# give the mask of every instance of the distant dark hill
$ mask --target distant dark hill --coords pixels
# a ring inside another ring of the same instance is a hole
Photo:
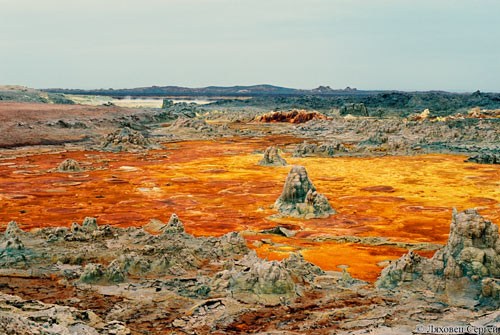
[[[254,85],[252,86],[234,86],[228,87],[212,86],[200,88],[190,88],[174,86],[159,86],[125,89],[104,89],[92,90],[70,89],[45,89],[45,93],[54,94],[99,95],[109,96],[117,98],[128,97],[217,97],[216,101],[208,106],[213,107],[240,108],[254,107],[264,109],[313,109],[321,111],[329,111],[337,108],[342,116],[349,114],[363,116],[405,116],[428,109],[436,116],[450,115],[459,112],[467,112],[470,108],[477,107],[485,109],[500,109],[500,93],[485,93],[478,91],[471,93],[453,93],[442,91],[410,92],[396,91],[363,91],[348,87],[344,89],[333,89],[328,86],[322,86],[309,90],[288,88],[270,85]]]
[[[191,88],[175,86],[157,86],[123,89],[97,89],[93,90],[53,88],[44,90],[45,92],[58,93],[81,95],[100,95],[116,97],[133,96],[149,97],[156,96],[196,96],[215,97],[213,96],[240,97],[273,96],[290,96],[321,95],[319,96],[332,95],[370,94],[377,93],[373,91],[358,91],[349,87],[345,89],[332,89],[327,86],[321,86],[311,90],[307,90],[288,88],[270,85],[254,85],[252,86],[232,86],[228,87],[214,86],[199,88]]]

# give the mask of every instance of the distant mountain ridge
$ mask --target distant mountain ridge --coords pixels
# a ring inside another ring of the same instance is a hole
[[[55,88],[43,89],[42,91],[53,93],[58,93],[82,95],[103,95],[116,97],[129,96],[223,96],[234,97],[238,96],[243,97],[268,96],[293,96],[316,95],[338,95],[361,94],[375,94],[381,91],[358,91],[357,89],[348,87],[344,89],[333,89],[328,86],[321,86],[310,90],[281,87],[272,85],[262,84],[263,85],[240,86],[211,86],[199,88],[192,88],[176,86],[159,86],[143,87],[124,89],[71,89]]]

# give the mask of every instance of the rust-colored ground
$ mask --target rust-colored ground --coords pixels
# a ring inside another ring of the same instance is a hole
[[[281,137],[270,139],[183,142],[165,145],[165,150],[153,151],[148,154],[84,152],[74,152],[38,155],[0,161],[0,221],[2,228],[11,220],[16,220],[25,229],[48,226],[68,225],[74,221],[81,222],[85,216],[97,216],[100,224],[110,224],[118,226],[142,226],[154,217],[165,222],[174,211],[185,224],[187,232],[197,235],[220,235],[230,231],[252,230],[256,231],[281,224],[302,229],[293,239],[268,235],[245,234],[251,247],[253,240],[270,239],[277,244],[271,245],[265,243],[257,249],[259,254],[270,259],[281,259],[290,251],[300,249],[306,258],[327,270],[337,270],[338,265],[347,263],[351,274],[361,279],[374,280],[381,270],[377,262],[398,257],[407,250],[387,246],[381,247],[330,242],[313,242],[311,238],[330,235],[384,236],[396,241],[445,243],[448,235],[452,206],[460,210],[476,206],[480,213],[495,222],[500,222],[500,170],[498,166],[463,163],[463,156],[433,155],[409,157],[349,158],[294,158],[284,155],[290,164],[305,165],[318,190],[326,195],[338,214],[326,219],[303,220],[295,219],[268,219],[275,211],[270,207],[279,195],[290,167],[261,167],[256,164],[262,156],[253,152],[257,149],[262,150],[272,143],[282,145],[293,143],[297,139]],[[49,171],[66,158],[74,158],[91,171],[69,174]]]
[[[107,121],[120,117],[140,113],[140,110],[130,109],[113,106],[108,107],[100,106],[66,105],[34,103],[0,102],[0,147],[16,147],[28,145],[53,144],[62,144],[70,142],[77,142],[82,140],[97,133],[106,133],[106,129],[92,131],[84,129],[75,130],[56,125],[52,127],[47,123],[55,123],[60,120],[71,123],[78,122],[100,127],[105,126]]]

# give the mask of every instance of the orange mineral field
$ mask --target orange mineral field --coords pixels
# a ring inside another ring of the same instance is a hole
[[[51,226],[69,225],[73,222],[80,222],[87,216],[97,217],[99,223],[123,227],[147,225],[152,218],[166,222],[173,212],[184,222],[187,232],[196,235],[220,235],[232,231],[240,231],[260,256],[269,259],[283,259],[291,251],[300,250],[306,259],[327,270],[339,270],[338,265],[349,265],[348,272],[356,278],[372,281],[377,278],[385,261],[398,258],[408,250],[403,245],[444,244],[447,240],[453,206],[460,210],[476,207],[482,216],[500,224],[500,170],[499,166],[464,163],[464,156],[446,155],[392,156],[365,158],[342,157],[330,158],[294,158],[285,149],[297,139],[282,137],[255,139],[228,139],[224,141],[193,141],[164,144],[164,150],[154,150],[147,153],[109,153],[86,151],[47,153],[0,160],[0,223],[3,231],[9,221],[14,220],[24,229]],[[326,195],[337,214],[325,219],[308,220],[270,217],[277,213],[271,206],[280,194],[291,164],[305,166],[318,191]],[[263,167],[257,165],[265,148],[273,142],[286,151],[283,155],[290,166],[282,167]],[[86,171],[78,173],[61,173],[54,170],[66,158],[76,159]],[[298,232],[292,238],[258,232],[279,226]],[[339,239],[338,237],[383,237],[382,243],[365,243],[366,239]],[[420,253],[427,256],[434,254],[431,247]]]

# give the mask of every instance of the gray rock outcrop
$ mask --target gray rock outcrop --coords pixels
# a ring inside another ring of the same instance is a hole
[[[159,229],[161,230],[163,234],[177,234],[184,233],[185,231],[183,223],[175,213],[173,213],[170,218],[167,224],[161,228]]]
[[[210,125],[204,120],[195,118],[180,117],[174,121],[170,126],[169,129],[174,130],[185,129],[189,129],[197,131],[208,132],[214,132],[215,128]]]
[[[89,310],[85,311],[66,306],[47,304],[34,300],[24,300],[16,296],[0,293],[0,334],[19,334],[34,335],[38,334],[49,335],[95,335],[102,334],[129,335],[130,331],[122,322],[114,321],[106,323],[96,314]]]
[[[429,289],[433,291],[445,294],[451,302],[461,304],[498,296],[498,279],[500,275],[500,241],[498,233],[498,226],[480,216],[474,208],[459,213],[454,209],[448,243],[430,259],[419,256],[411,252],[403,256],[398,260],[384,269],[376,285],[380,287],[393,289],[399,287]],[[495,304],[500,304],[498,299]]]
[[[144,150],[157,148],[158,147],[148,139],[143,136],[140,132],[133,130],[127,127],[125,127],[107,135],[103,144],[102,145],[102,150],[107,151],[115,152],[128,151],[140,151]]]
[[[336,153],[341,152],[348,152],[348,149],[341,143],[337,141],[332,141],[330,142],[321,144],[317,144],[304,142],[296,146],[293,153],[293,157],[305,157],[312,156],[329,157],[333,157]]]
[[[347,114],[358,116],[369,116],[369,113],[367,107],[362,103],[349,103],[344,105],[343,105],[340,110],[340,115],[349,115]]]
[[[78,172],[82,171],[82,169],[80,165],[76,160],[71,159],[67,159],[62,162],[59,165],[57,169],[58,172]]]
[[[335,213],[335,210],[331,206],[325,196],[317,192],[315,187],[309,178],[306,169],[302,166],[293,166],[286,179],[282,193],[275,203],[274,208],[278,210],[281,214],[294,217],[307,218],[323,218]]]
[[[4,233],[4,238],[6,239],[20,237],[24,235],[25,233],[20,229],[15,221],[10,221],[12,222],[9,222],[6,229]]]
[[[280,156],[278,148],[274,146],[270,146],[265,150],[263,158],[259,161],[258,165],[265,166],[286,166],[287,164],[286,160],[284,159]]]
[[[198,104],[194,103],[190,103],[182,102],[175,103],[169,99],[164,99],[162,104],[162,108],[167,114],[168,112],[169,117],[173,119],[181,117],[188,118],[193,118],[197,116],[197,114],[201,114],[205,112],[204,109],[200,108]]]
[[[488,152],[482,152],[478,154],[470,157],[465,161],[467,162],[472,162],[482,164],[500,164],[500,153]]]

